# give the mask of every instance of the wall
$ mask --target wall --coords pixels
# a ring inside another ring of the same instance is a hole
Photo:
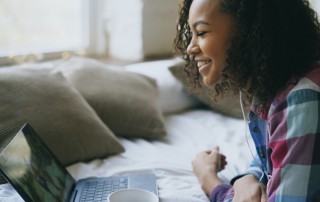
[[[104,24],[107,42],[106,40],[105,44],[109,44],[106,51],[110,57],[117,59],[131,61],[138,61],[153,57],[163,57],[171,55],[173,48],[173,40],[175,36],[175,26],[177,18],[178,6],[179,0],[105,0],[104,9]],[[311,3],[316,10],[320,11],[320,0],[310,0]]]
[[[107,35],[107,44],[109,44],[107,51],[110,57],[122,60],[138,61],[152,57],[163,57],[172,55],[173,45],[173,40],[175,36],[175,26],[177,17],[178,5],[178,0],[107,0],[105,6],[105,31]]]

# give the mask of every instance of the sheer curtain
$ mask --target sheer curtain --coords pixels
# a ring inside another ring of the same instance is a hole
[[[22,63],[31,60],[40,60],[49,57],[67,57],[71,52],[79,54],[94,53],[99,52],[103,52],[102,48],[97,46],[93,39],[97,38],[101,38],[102,33],[98,37],[97,32],[104,32],[100,23],[99,14],[102,0],[12,0],[0,0],[0,25],[1,29],[0,36],[0,63]]]

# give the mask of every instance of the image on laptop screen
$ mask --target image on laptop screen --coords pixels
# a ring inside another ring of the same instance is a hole
[[[33,133],[32,129],[27,130],[29,131],[20,130],[3,151],[0,156],[0,163],[2,172],[6,178],[20,194],[25,201],[65,201],[68,199],[75,182],[73,178],[66,171],[51,154],[47,147],[44,147],[40,139],[35,135]]]

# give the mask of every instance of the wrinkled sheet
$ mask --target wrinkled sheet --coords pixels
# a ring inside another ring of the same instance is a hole
[[[227,183],[232,177],[245,170],[252,158],[252,152],[254,149],[251,138],[245,135],[246,126],[243,120],[227,117],[209,110],[199,109],[184,112],[177,114],[166,115],[165,119],[168,136],[160,140],[150,141],[142,139],[129,139],[119,138],[121,142],[126,149],[124,153],[113,156],[103,159],[97,159],[90,162],[73,164],[67,168],[72,175],[76,180],[87,177],[96,176],[124,175],[133,172],[140,172],[147,169],[153,169],[157,177],[157,183],[161,202],[208,202],[207,196],[205,195],[192,171],[192,167],[191,163],[196,154],[201,151],[209,149],[216,145],[220,145],[220,152],[226,155],[228,164],[225,169],[219,173],[220,177]],[[9,201],[23,201],[9,184],[0,185],[0,201],[6,202]]]

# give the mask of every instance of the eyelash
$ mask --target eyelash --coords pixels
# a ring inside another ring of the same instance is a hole
[[[198,31],[197,36],[201,36],[200,37],[205,35],[206,34],[205,30],[204,32],[199,32]]]
[[[204,31],[203,32],[199,32],[195,34],[197,35],[195,36],[202,37],[208,32]],[[191,38],[193,37],[193,33],[191,31],[189,34],[190,39]]]

